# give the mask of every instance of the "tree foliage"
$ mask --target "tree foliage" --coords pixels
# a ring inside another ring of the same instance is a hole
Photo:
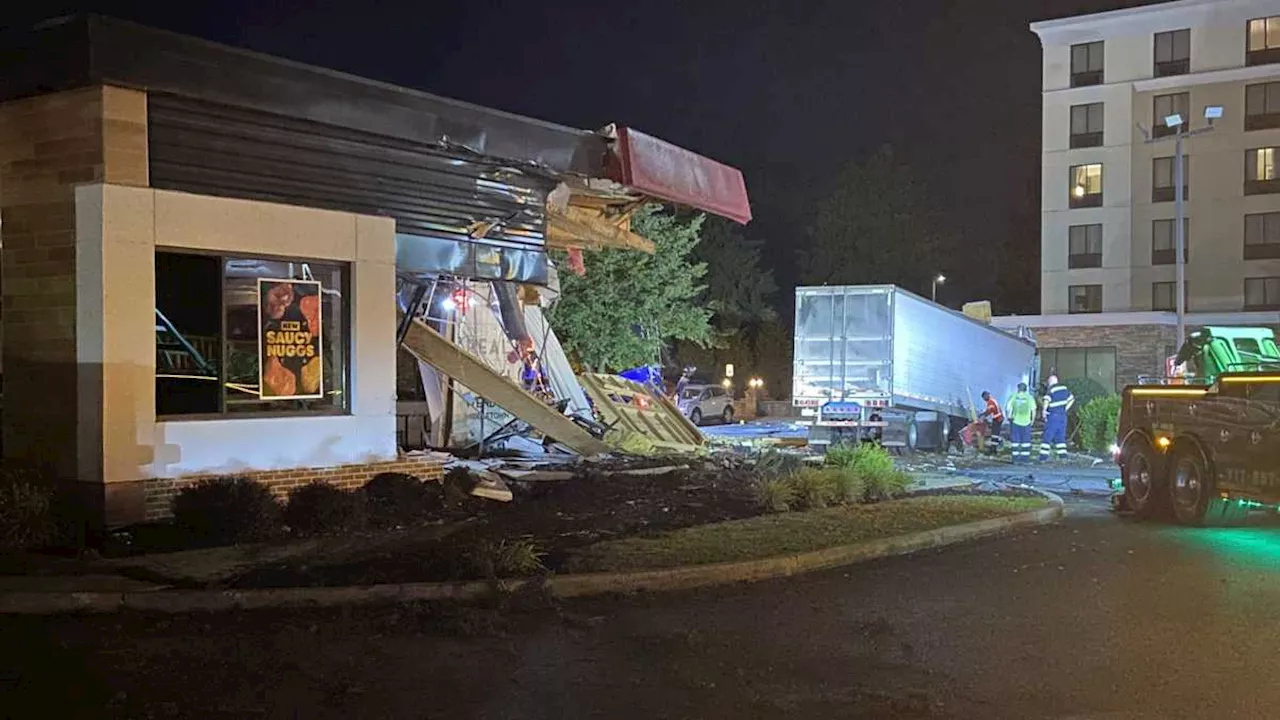
[[[800,252],[801,279],[808,284],[870,284],[893,283],[918,292],[928,292],[930,280],[937,271],[936,242],[929,204],[923,187],[889,146],[883,146],[868,159],[850,163],[838,174],[833,191],[819,204],[807,244]]]
[[[709,217],[703,226],[701,239],[694,252],[695,258],[707,265],[705,298],[708,306],[714,313],[714,326],[721,331],[731,331],[775,320],[776,312],[771,304],[777,287],[772,270],[765,268],[761,253],[762,241],[745,238],[739,226],[721,218]]]
[[[693,258],[705,216],[677,216],[654,204],[638,210],[631,219],[632,231],[655,242],[656,252],[652,255],[632,250],[609,249],[585,253],[585,276],[560,273],[561,295],[549,314],[551,323],[564,346],[584,366],[595,371],[618,370],[656,362],[664,345],[677,339],[703,344],[709,342],[711,311],[699,301],[707,265]]]

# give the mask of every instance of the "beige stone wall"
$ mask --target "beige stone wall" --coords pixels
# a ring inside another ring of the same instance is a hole
[[[3,232],[0,255],[0,284],[3,288],[4,448],[7,457],[50,464],[64,478],[77,479],[97,471],[94,460],[81,467],[77,417],[80,409],[94,404],[97,391],[96,369],[78,363],[77,333],[80,311],[97,299],[91,287],[83,300],[79,294],[77,231],[78,219],[73,189],[80,183],[107,181],[142,186],[148,183],[146,101],[143,93],[111,87],[95,87],[0,104],[0,226]]]

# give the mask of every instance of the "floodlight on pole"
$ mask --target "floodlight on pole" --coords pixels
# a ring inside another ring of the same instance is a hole
[[[1180,113],[1175,113],[1165,117],[1165,125],[1170,128],[1180,128],[1183,124],[1183,119]]]
[[[945,275],[939,273],[933,278],[932,285],[932,290],[931,297],[932,301],[936,303],[938,285],[945,283],[946,279]]]

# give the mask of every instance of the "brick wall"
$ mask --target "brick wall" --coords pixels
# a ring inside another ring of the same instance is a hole
[[[78,184],[104,181],[145,186],[148,182],[146,108],[145,94],[111,87],[93,87],[0,104],[0,227],[3,233],[0,255],[0,283],[3,298],[4,448],[7,457],[51,463],[63,477],[76,478],[76,437],[80,396],[93,392],[95,368],[81,368],[77,362],[76,213],[73,188]],[[86,407],[92,407],[93,399],[85,398]]]
[[[343,489],[356,489],[380,473],[402,473],[414,476],[425,481],[443,479],[445,461],[438,456],[406,457],[393,461],[368,464],[301,469],[235,473],[236,477],[247,477],[267,485],[277,497],[284,498],[291,490],[319,480]],[[172,500],[181,489],[219,475],[195,475],[168,479],[154,479],[145,481],[146,520],[161,520],[170,517]]]
[[[1119,386],[1136,382],[1139,375],[1163,375],[1166,351],[1176,343],[1176,328],[1171,325],[1116,325],[1112,326],[1090,326],[1034,328],[1038,345],[1042,349],[1098,347],[1114,347],[1116,351],[1116,379]]]

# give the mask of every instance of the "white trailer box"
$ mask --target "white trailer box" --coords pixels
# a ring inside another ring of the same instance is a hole
[[[972,407],[981,412],[981,393],[988,390],[1003,404],[1021,382],[1032,384],[1036,353],[1035,343],[934,303],[892,285],[797,287],[792,399],[813,421],[812,441],[820,443],[849,435],[880,440],[887,446],[915,448],[942,447],[969,418]]]

